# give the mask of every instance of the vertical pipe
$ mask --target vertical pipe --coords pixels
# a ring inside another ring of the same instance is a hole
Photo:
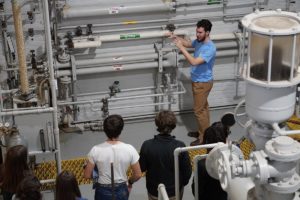
[[[248,33],[248,41],[247,56],[247,73],[246,78],[250,78],[250,71],[251,65],[250,67],[251,63],[250,59],[251,53],[251,51],[250,53],[252,46],[251,48],[252,33],[250,30]]]
[[[242,48],[241,52],[242,51],[241,57],[241,61],[242,67],[241,65],[242,71],[242,75],[243,75],[245,68],[244,58],[245,56],[245,46],[246,38],[245,40],[246,36],[246,31],[244,27],[243,29],[243,35],[241,41]],[[247,78],[247,73],[246,76]]]
[[[52,98],[53,114],[53,124],[54,134],[57,152],[56,155],[56,160],[57,170],[59,174],[61,171],[61,156],[59,138],[59,132],[58,123],[57,118],[58,120],[57,102],[56,85],[56,81],[54,77],[53,55],[51,41],[50,22],[49,15],[48,0],[42,0],[44,12],[44,21],[45,29],[46,45],[48,62],[50,75],[50,82]]]
[[[273,36],[270,37],[269,51],[268,66],[268,72],[267,83],[269,84],[271,81],[272,65],[272,61],[273,45]]]
[[[296,51],[297,35],[295,34],[293,38],[293,42],[292,57],[291,65],[290,78],[290,82],[292,82],[294,74],[295,64],[295,58],[296,54],[295,56]]]
[[[177,148],[176,150],[175,148],[174,155],[174,163],[175,179],[175,198],[176,200],[180,200],[179,182],[179,155],[181,151],[181,148]]]
[[[29,87],[27,71],[25,49],[22,20],[21,11],[21,7],[18,2],[18,0],[13,0],[11,1],[12,5],[13,17],[14,21],[14,25],[16,37],[17,52],[18,56],[19,68],[20,80],[21,84],[20,85],[21,93],[25,95],[29,93]]]

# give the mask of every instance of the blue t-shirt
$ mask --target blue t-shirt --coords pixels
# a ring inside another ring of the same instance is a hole
[[[213,68],[215,60],[216,52],[216,48],[214,44],[211,40],[206,43],[196,41],[195,39],[192,43],[192,46],[195,48],[194,55],[195,58],[200,58],[204,59],[205,63],[198,65],[192,65],[191,68],[191,78],[192,82],[208,82],[212,80],[213,80]]]

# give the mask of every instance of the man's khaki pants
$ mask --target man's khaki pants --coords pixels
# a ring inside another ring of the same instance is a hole
[[[194,102],[194,113],[196,117],[198,124],[198,128],[200,142],[203,142],[203,136],[205,131],[210,125],[209,105],[207,99],[210,92],[213,86],[213,81],[209,82],[204,82],[202,83],[198,82],[194,82],[192,83],[192,87]]]

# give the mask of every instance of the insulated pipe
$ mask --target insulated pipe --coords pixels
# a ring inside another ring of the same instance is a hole
[[[49,15],[48,0],[42,0],[43,8],[45,30],[46,44],[47,56],[49,68],[50,76],[50,83],[52,100],[53,108],[53,123],[54,135],[56,147],[57,152],[55,157],[57,160],[56,159],[57,172],[60,173],[61,171],[61,160],[60,143],[59,138],[58,117],[57,102],[56,85],[56,81],[54,75],[53,56],[53,52],[51,38],[51,34],[50,30],[51,30]]]
[[[18,2],[18,0],[13,0],[11,1],[12,5],[13,17],[14,21],[14,25],[16,37],[16,41],[18,58],[19,65],[20,85],[21,92],[24,96],[25,95],[29,93],[29,91],[28,74],[27,73],[26,58],[25,47],[23,29],[21,11],[21,7]]]
[[[213,148],[219,144],[220,143],[214,143],[212,144],[208,144],[195,146],[185,147],[179,147],[174,150],[174,163],[175,171],[174,169],[175,175],[175,194],[176,200],[180,200],[179,181],[179,157],[180,153],[185,152],[191,150],[197,150],[202,149]],[[183,168],[182,170],[184,170]]]
[[[161,3],[149,4],[143,5],[145,4],[129,5],[125,6],[125,5],[114,6],[108,7],[104,7],[103,4],[99,3],[100,4],[96,4],[87,6],[71,6],[66,4],[63,9],[62,14],[64,19],[74,18],[76,17],[80,18],[85,17],[96,17],[114,15],[125,14],[144,13],[151,12],[170,11],[174,10],[175,3],[165,3],[167,4]]]

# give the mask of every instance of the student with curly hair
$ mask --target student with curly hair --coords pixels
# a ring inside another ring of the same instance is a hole
[[[162,111],[157,114],[155,119],[155,123],[157,127],[158,134],[154,136],[154,138],[146,141],[142,144],[139,161],[143,172],[146,172],[146,187],[148,192],[148,196],[149,200],[158,200],[158,193],[157,189],[159,184],[162,183],[164,184],[170,200],[175,200],[175,182],[174,155],[174,150],[179,147],[185,147],[185,145],[182,141],[175,139],[175,136],[172,136],[171,133],[176,126],[177,121],[175,114],[171,111]],[[188,152],[182,152],[179,157],[179,169],[180,185],[181,195],[183,194],[183,190],[184,186],[188,184],[191,174],[191,167]]]

